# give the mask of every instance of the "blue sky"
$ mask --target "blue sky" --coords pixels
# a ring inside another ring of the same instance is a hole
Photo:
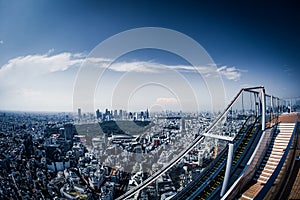
[[[268,93],[281,97],[293,97],[300,96],[300,92],[298,88],[300,84],[300,61],[299,16],[300,7],[293,3],[288,1],[277,3],[272,2],[268,3],[229,1],[232,3],[209,3],[205,1],[198,2],[170,1],[155,2],[149,1],[114,1],[110,2],[88,1],[0,1],[0,110],[40,110],[61,111],[72,110],[72,94],[77,72],[84,59],[99,43],[112,36],[128,29],[143,27],[161,27],[176,30],[192,38],[204,47],[216,64],[223,79],[226,95],[226,101],[230,100],[241,87],[264,85]],[[127,54],[119,59],[119,63],[126,63],[131,70],[133,65],[150,67],[154,64],[167,66],[188,65],[186,61],[170,53],[153,50],[143,50]],[[159,106],[167,108],[159,104],[163,99],[167,103],[176,103],[171,94],[163,96],[163,92],[155,94],[152,91],[151,96],[155,97],[152,103],[138,99],[140,107],[125,106],[124,108],[140,109],[144,106]],[[104,85],[95,95],[96,107],[103,109],[110,106],[102,94],[107,94],[112,89]],[[199,98],[204,98],[208,93],[201,79],[193,81],[194,77],[189,74],[185,74],[192,84],[201,85],[203,89]],[[107,73],[107,80],[113,79],[120,76],[120,69]],[[203,100],[204,105],[209,100]],[[107,85],[111,85],[108,80]],[[142,91],[140,95],[145,95]]]

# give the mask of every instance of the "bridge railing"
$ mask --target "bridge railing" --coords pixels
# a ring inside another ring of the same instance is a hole
[[[282,105],[285,109],[285,112],[300,112],[300,97],[296,97],[292,98],[287,98],[282,100]]]
[[[257,87],[253,88],[245,88],[241,89],[232,101],[227,107],[211,125],[207,129],[204,133],[204,135],[213,138],[217,139],[217,140],[215,145],[221,148],[217,150],[222,150],[222,147],[226,146],[227,141],[232,141],[235,137],[242,127],[243,123],[251,116],[262,116],[264,107],[263,108],[264,89],[263,87]]]

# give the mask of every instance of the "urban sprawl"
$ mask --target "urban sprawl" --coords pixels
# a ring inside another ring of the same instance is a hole
[[[148,109],[140,112],[129,112],[122,110],[111,110],[106,109],[103,113],[98,110],[94,113],[85,113],[79,108],[76,114],[70,113],[7,112],[0,112],[0,199],[95,199],[108,200],[117,198],[133,187],[137,186],[154,173],[168,163],[177,155],[214,120],[217,114],[208,112],[190,113],[177,112],[149,113]],[[173,196],[189,183],[213,160],[226,144],[214,139],[207,138],[186,155],[182,160],[154,182],[136,194],[134,199],[167,199]],[[223,132],[235,133],[239,130],[237,129]],[[241,121],[235,119],[234,123],[241,123]],[[234,125],[229,127],[238,127]]]

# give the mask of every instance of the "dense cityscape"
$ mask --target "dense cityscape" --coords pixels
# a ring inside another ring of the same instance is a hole
[[[1,112],[0,117],[0,146],[1,182],[0,195],[1,199],[11,199],[17,197],[21,199],[56,199],[60,198],[75,199],[114,199],[121,195],[131,188],[137,185],[167,163],[182,150],[195,138],[200,131],[205,129],[216,116],[211,113],[176,113],[171,111],[164,113],[151,113],[147,110],[141,112],[111,111],[107,110],[102,114],[98,109],[95,114],[82,112],[80,108],[77,113],[44,113],[22,112]],[[179,163],[155,182],[137,194],[139,199],[165,199],[179,191],[187,184],[193,180],[193,176],[201,171],[216,155],[217,150],[222,148],[222,144],[215,144],[215,140],[211,139],[199,145],[192,151]]]

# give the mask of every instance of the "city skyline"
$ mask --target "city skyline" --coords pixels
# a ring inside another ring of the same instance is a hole
[[[201,73],[200,77],[187,61],[179,56],[171,53],[155,49],[144,49],[131,52],[117,59],[98,83],[94,98],[94,107],[102,109],[115,107],[119,109],[138,110],[154,107],[161,110],[186,108],[184,110],[210,110],[211,102],[209,91],[203,78],[213,72],[221,75],[227,104],[242,87],[257,86],[264,85],[268,93],[284,98],[300,96],[298,88],[300,71],[299,66],[299,25],[297,7],[291,3],[245,3],[237,2],[233,5],[224,3],[213,5],[204,2],[183,4],[178,2],[168,2],[158,3],[146,1],[142,4],[132,0],[129,4],[101,2],[93,2],[87,4],[82,1],[57,3],[53,1],[38,2],[34,1],[18,2],[14,1],[8,2],[0,1],[0,7],[0,82],[0,110],[43,111],[74,111],[72,97],[77,75],[81,65],[89,57],[89,53],[101,42],[123,31],[135,28],[146,27],[161,27],[174,30],[187,35],[202,45],[216,65],[215,69],[209,67],[209,63],[205,66],[196,66]],[[141,89],[129,85],[127,79],[119,79],[125,76],[134,79],[139,83],[137,79],[145,80],[149,76],[155,80],[166,78],[170,81],[164,88],[162,84],[146,85]],[[179,88],[183,85],[176,82],[178,73],[182,80],[188,80],[187,89],[179,98],[168,85],[172,83],[174,88]],[[113,90],[130,92],[130,98],[125,101],[111,101],[116,94],[121,100],[125,92],[119,97]],[[96,64],[108,62],[107,58],[99,57]],[[165,75],[175,71],[177,74],[171,77]],[[121,85],[117,85],[118,81],[125,82]],[[195,99],[191,102],[191,97]]]

